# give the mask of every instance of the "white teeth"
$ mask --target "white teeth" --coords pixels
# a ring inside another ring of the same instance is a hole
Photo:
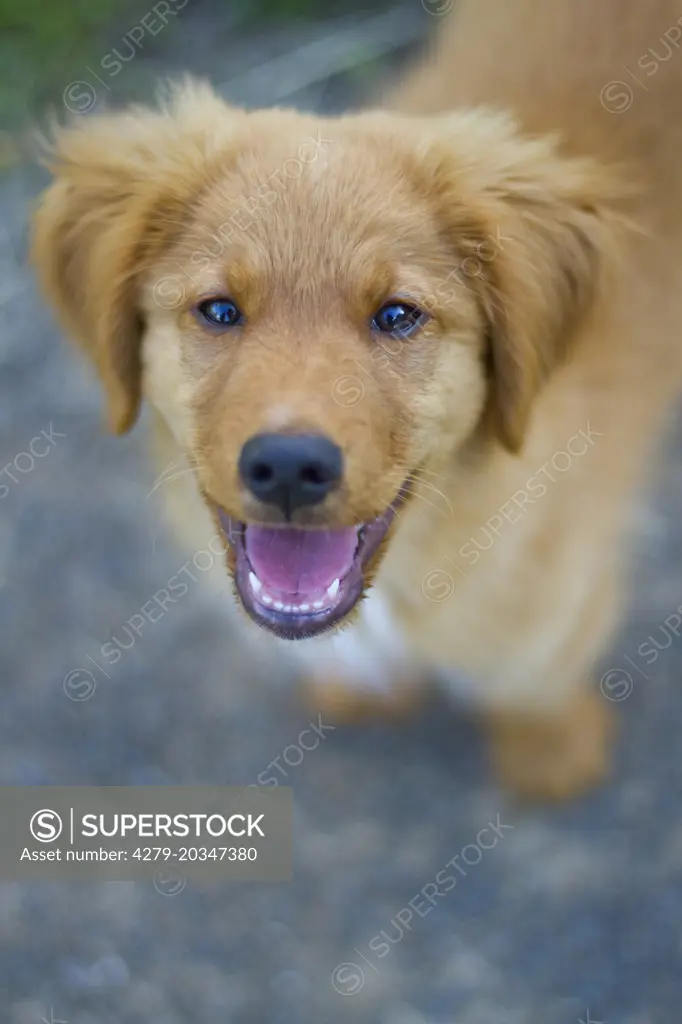
[[[253,590],[258,596],[259,601],[263,604],[271,607],[278,612],[293,614],[304,614],[316,610],[320,610],[327,607],[327,601],[322,599],[318,600],[313,603],[307,603],[299,605],[287,604],[275,599],[267,593],[263,591],[262,584],[255,575],[254,573],[250,573],[249,578],[250,583]],[[327,592],[330,598],[335,597],[339,589],[339,580],[336,580],[330,587]]]

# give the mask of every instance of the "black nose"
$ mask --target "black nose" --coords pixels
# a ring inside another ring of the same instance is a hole
[[[255,497],[264,502],[277,505],[288,519],[296,508],[321,502],[341,479],[343,464],[342,452],[338,446],[323,436],[302,435],[263,434],[252,437],[242,449],[239,461],[239,472],[244,483]]]

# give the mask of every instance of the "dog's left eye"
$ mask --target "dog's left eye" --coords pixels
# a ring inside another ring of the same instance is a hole
[[[213,298],[201,302],[196,308],[200,317],[213,326],[224,327],[230,327],[238,325],[244,318],[236,303],[227,298]]]
[[[407,336],[423,324],[427,316],[417,307],[405,302],[391,302],[384,305],[375,315],[372,321],[372,328],[382,333],[403,336]]]

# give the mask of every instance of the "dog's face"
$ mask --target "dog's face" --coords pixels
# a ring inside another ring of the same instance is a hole
[[[227,107],[205,88],[185,87],[165,114],[142,111],[93,119],[58,135],[55,182],[45,195],[36,219],[35,256],[45,284],[67,327],[93,355],[107,390],[114,430],[131,426],[143,393],[159,410],[187,453],[208,506],[230,543],[228,566],[245,609],[260,625],[286,638],[312,636],[346,619],[370,583],[403,505],[428,473],[452,464],[470,441],[519,449],[534,396],[565,350],[577,315],[587,307],[604,248],[611,238],[609,203],[616,194],[607,175],[590,162],[561,160],[549,142],[521,140],[506,117],[478,111],[422,121],[375,113],[328,121],[284,111],[245,113]]]

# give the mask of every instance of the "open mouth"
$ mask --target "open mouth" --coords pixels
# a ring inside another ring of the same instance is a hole
[[[365,586],[363,573],[387,534],[404,495],[402,491],[397,499],[377,518],[362,525],[340,529],[307,529],[289,526],[265,526],[244,523],[231,518],[219,507],[218,512],[222,527],[235,555],[235,584],[244,609],[256,623],[284,639],[297,640],[315,636],[337,624],[350,612],[362,595]]]

